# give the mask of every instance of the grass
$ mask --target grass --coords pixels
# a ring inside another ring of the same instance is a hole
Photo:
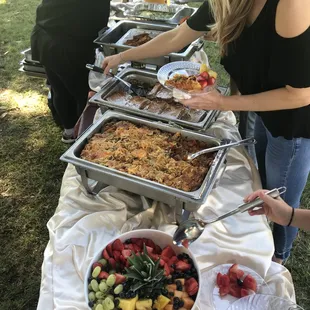
[[[43,80],[26,77],[18,71],[21,51],[29,46],[29,39],[34,21],[36,7],[40,0],[0,0],[0,139],[0,244],[1,248],[0,257],[0,289],[1,293],[0,310],[31,310],[36,309],[39,291],[43,253],[49,238],[46,223],[53,214],[58,203],[60,185],[65,166],[58,158],[67,149],[60,141],[61,131],[54,124],[46,104],[47,91]],[[309,289],[307,285],[310,274],[309,253],[310,245],[309,234],[301,232],[293,250],[288,266],[293,275],[299,304],[306,309],[310,308],[310,302]],[[224,77],[222,83],[227,83],[227,78],[219,64],[216,48],[212,43],[208,43],[206,47],[213,67]],[[308,186],[304,194],[303,203],[304,207],[310,207],[310,187]]]

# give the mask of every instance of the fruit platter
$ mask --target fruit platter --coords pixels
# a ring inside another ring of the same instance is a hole
[[[158,79],[161,84],[167,88],[173,91],[173,96],[177,99],[189,99],[191,94],[205,92],[210,91],[216,87],[217,73],[210,68],[205,64],[201,64],[184,61],[178,62],[173,62],[166,65],[161,68],[158,72]]]
[[[130,310],[172,310],[176,309],[185,310],[193,309],[199,293],[200,274],[195,260],[187,248],[174,246],[171,236],[163,232],[152,230],[140,230],[126,233],[108,243],[92,262],[89,267],[85,281],[85,294],[89,308],[93,310],[111,310],[115,309]]]

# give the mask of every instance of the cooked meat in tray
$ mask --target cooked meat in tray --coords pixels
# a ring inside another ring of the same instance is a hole
[[[198,123],[204,116],[206,112],[202,110],[189,109],[174,100],[171,92],[157,83],[153,86],[149,84],[133,79],[128,78],[127,81],[134,85],[139,97],[132,94],[128,94],[121,84],[116,88],[112,94],[103,95],[103,99],[114,104],[125,106],[133,109],[137,109],[154,114],[159,114],[166,117],[178,119],[194,123]]]
[[[188,154],[194,152],[207,148],[209,145],[205,142],[186,138],[181,136],[180,132],[174,133],[166,132],[143,125],[135,124],[128,121],[115,121],[113,120],[103,126],[100,133],[95,134],[86,145],[80,155],[82,159],[137,176],[153,181],[188,192],[196,191],[201,185],[213,161],[215,154],[207,154],[199,157],[192,161],[186,160]]]
[[[125,41],[124,45],[132,46],[136,47],[144,44],[152,40],[152,37],[147,33],[141,33],[143,34],[139,34],[132,37],[134,38],[126,41]]]

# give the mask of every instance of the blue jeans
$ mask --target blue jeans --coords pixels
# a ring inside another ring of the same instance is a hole
[[[283,186],[287,187],[287,191],[283,194],[283,198],[288,204],[294,208],[299,208],[301,196],[307,182],[310,170],[310,139],[302,138],[296,138],[289,140],[282,137],[273,137],[264,125],[260,117],[257,115],[255,125],[256,153],[260,175],[261,176],[263,188],[271,189]],[[274,224],[273,232],[275,247],[275,257],[285,260],[289,257],[293,242],[297,235],[298,229],[294,227],[288,227]]]

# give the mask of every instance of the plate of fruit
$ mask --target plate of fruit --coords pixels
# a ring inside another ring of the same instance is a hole
[[[172,236],[160,231],[147,229],[149,230],[136,230],[121,235],[103,246],[102,250],[93,259],[86,273],[84,289],[87,303],[91,310],[111,310],[115,309],[130,310],[172,310],[176,309],[183,310],[195,309],[200,291],[200,273],[194,256],[184,247],[178,247],[173,244]]]
[[[270,290],[268,286],[264,281],[262,277],[253,270],[245,266],[234,264],[222,264],[202,274],[201,299],[209,301],[209,306],[213,309],[221,310],[225,308],[225,310],[237,300],[244,297],[255,294],[270,294]]]
[[[165,87],[169,89],[173,92],[173,96],[177,99],[188,99],[192,96],[190,94],[207,92],[213,90],[216,86],[217,73],[209,68],[206,64],[200,64],[187,61],[175,61],[167,64],[160,68],[157,75],[158,81]]]

